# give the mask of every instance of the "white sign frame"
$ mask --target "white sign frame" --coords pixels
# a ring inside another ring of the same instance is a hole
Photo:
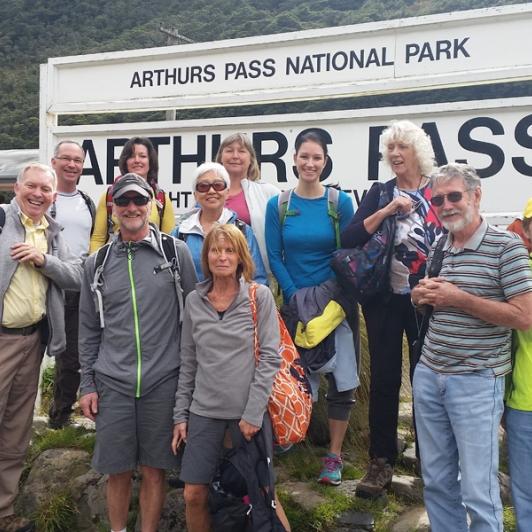
[[[186,108],[267,103],[415,90],[528,79],[532,78],[532,57],[524,43],[529,42],[532,23],[532,4],[528,3],[306,31],[194,44],[49,59],[41,71],[42,119],[55,123],[56,114],[66,114]],[[246,77],[242,77],[242,69],[227,74],[228,64],[245,66]],[[141,72],[142,86],[135,84],[134,72]],[[273,60],[274,74],[265,67],[267,58]],[[260,62],[255,72],[250,68],[253,60]],[[346,55],[349,67],[341,68]],[[145,72],[151,72],[151,78],[146,82]],[[213,72],[208,72],[207,65],[213,66]]]
[[[504,136],[485,127],[476,128],[471,138],[497,145],[505,155],[504,165],[498,173],[483,180],[483,207],[489,212],[518,212],[527,196],[526,190],[531,190],[532,177],[520,174],[513,167],[513,157],[520,157],[527,166],[532,166],[532,150],[516,141],[515,128],[520,119],[532,115],[532,97],[441,103],[437,104],[283,115],[250,116],[199,120],[70,126],[58,126],[51,128],[51,147],[60,140],[71,139],[79,141],[86,139],[127,138],[137,134],[153,137],[164,136],[178,136],[193,139],[194,135],[203,134],[208,138],[206,153],[211,153],[212,134],[224,136],[234,131],[257,132],[268,130],[282,131],[288,141],[288,150],[282,157],[287,169],[288,182],[280,184],[272,172],[272,164],[263,166],[263,179],[283,188],[295,186],[297,180],[291,171],[293,143],[297,134],[307,127],[320,127],[332,132],[334,142],[328,147],[334,163],[333,172],[327,182],[337,182],[345,189],[356,189],[358,196],[373,184],[366,171],[369,160],[369,144],[367,126],[385,126],[393,119],[409,119],[420,125],[427,122],[436,122],[448,162],[465,159],[478,168],[485,167],[489,162],[489,157],[480,153],[470,152],[460,147],[457,138],[460,126],[464,121],[480,116],[496,122],[504,131]],[[162,187],[171,193],[190,192],[190,181],[196,163],[185,163],[182,183],[178,185],[171,182],[172,146],[166,144],[160,148],[160,182]],[[82,176],[81,188],[90,192],[95,199],[105,190],[104,185],[90,186]],[[382,161],[379,165],[379,180],[383,181],[391,177],[391,171]],[[343,137],[353,138],[353,146],[342,146]],[[188,144],[185,148],[186,153],[193,152],[195,146]],[[532,132],[527,134],[526,143],[530,142]],[[359,164],[348,164],[350,157]],[[511,188],[507,183],[511,176]],[[355,136],[360,132],[360,140]],[[522,190],[525,196],[519,197]]]

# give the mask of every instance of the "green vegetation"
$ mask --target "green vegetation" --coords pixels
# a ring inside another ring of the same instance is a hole
[[[324,497],[325,501],[309,511],[305,510],[291,499],[289,495],[281,489],[276,490],[287,514],[292,530],[309,532],[314,531],[324,531],[331,530],[339,516],[344,512],[351,510],[371,513],[375,520],[374,532],[385,532],[390,530],[390,526],[400,513],[407,509],[407,503],[390,494],[385,500],[372,501],[363,499],[353,498],[333,487],[327,487],[312,483],[312,487]]]
[[[505,532],[516,532],[516,524],[514,512],[512,507],[505,507],[503,510],[503,528]]]
[[[68,492],[63,492],[51,495],[47,500],[43,501],[35,512],[33,518],[36,528],[39,532],[67,532],[75,529],[77,510],[71,496]]]
[[[43,413],[47,413],[51,402],[53,398],[55,371],[55,366],[46,366],[42,374],[40,386],[41,395],[40,410]]]
[[[68,426],[60,430],[47,430],[41,433],[36,434],[31,443],[28,455],[28,461],[31,462],[41,453],[48,449],[59,448],[73,448],[83,450],[92,453],[95,441],[95,433],[87,431],[84,427],[76,427]]]
[[[64,2],[57,0],[11,0],[4,3],[0,26],[0,149],[33,148],[38,146],[39,65],[52,57],[161,46],[168,44],[166,35],[159,30],[161,24],[168,28],[176,28],[183,34],[197,42],[202,42],[350,24],[517,3],[523,0],[349,0],[244,0],[237,4],[222,0],[192,0],[186,3],[175,0],[151,0],[149,4],[138,0],[94,0],[90,2],[75,0]],[[501,95],[530,93],[530,83],[505,87],[483,88],[480,95],[475,89],[392,95],[384,97],[367,97],[316,103],[303,102],[292,104],[232,109],[212,109],[180,112],[180,118],[280,112],[287,111],[293,112],[418,103],[444,96],[447,100]],[[119,115],[91,118],[91,122],[161,119],[160,112],[140,115]],[[62,124],[76,123],[80,117],[64,117]]]

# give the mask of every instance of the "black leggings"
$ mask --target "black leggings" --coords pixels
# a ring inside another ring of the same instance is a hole
[[[399,295],[394,294],[381,298],[376,298],[362,308],[366,322],[370,355],[370,391],[369,414],[370,440],[369,458],[385,458],[393,466],[397,458],[397,433],[399,398],[402,373],[402,362],[403,332],[406,332],[409,347],[410,369],[410,379],[411,381],[417,360],[413,360],[413,351],[412,346],[418,335],[415,311],[410,299],[410,295]]]

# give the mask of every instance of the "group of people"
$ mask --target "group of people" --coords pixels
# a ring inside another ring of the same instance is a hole
[[[235,429],[249,442],[268,424],[267,403],[280,362],[276,296],[283,294],[282,313],[297,343],[295,324],[308,322],[336,300],[334,327],[316,346],[298,346],[316,400],[322,373],[326,378],[330,443],[318,477],[320,483],[339,486],[342,476],[342,448],[359,381],[358,311],[356,301],[348,300],[329,263],[336,249],[365,245],[386,219],[394,221],[394,238],[386,285],[362,306],[370,350],[369,459],[367,472],[357,485],[357,496],[376,499],[390,486],[397,457],[397,429],[404,333],[408,344],[419,461],[425,488],[425,501],[433,531],[502,531],[502,511],[498,483],[498,429],[504,409],[504,379],[508,378],[506,415],[513,494],[519,530],[532,530],[532,488],[525,464],[531,464],[530,329],[532,325],[532,278],[530,260],[519,236],[491,227],[480,215],[481,182],[473,168],[461,163],[436,168],[430,137],[410,121],[396,121],[381,136],[383,156],[395,175],[388,183],[372,185],[356,211],[345,192],[321,182],[329,151],[319,130],[305,130],[296,138],[294,158],[298,186],[287,192],[260,181],[258,160],[248,136],[238,133],[223,139],[215,160],[197,167],[192,183],[196,205],[176,226],[170,198],[158,185],[157,153],[148,138],[134,137],[127,142],[118,161],[121,174],[95,205],[77,186],[86,156],[78,143],[63,140],[56,146],[50,167],[33,162],[20,171],[12,204],[2,206],[0,245],[0,531],[31,531],[32,524],[14,512],[14,502],[29,440],[40,365],[45,348],[56,360],[56,381],[49,422],[52,429],[68,425],[79,386],[81,409],[97,424],[93,468],[108,475],[106,494],[111,531],[125,532],[134,470],[140,469],[141,530],[156,531],[166,492],[164,471],[175,468],[185,442],[179,476],[184,483],[187,526],[191,532],[211,529],[207,494],[224,448],[234,446]],[[532,202],[528,202],[522,227],[525,237],[532,237]],[[291,529],[278,499],[275,513],[284,530]],[[513,364],[510,334],[516,330]],[[269,442],[266,461],[271,462],[273,442]]]

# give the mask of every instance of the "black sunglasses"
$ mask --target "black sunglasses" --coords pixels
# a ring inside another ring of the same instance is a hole
[[[143,206],[147,204],[150,200],[150,198],[141,195],[137,195],[132,197],[122,196],[113,199],[113,201],[117,206],[122,207],[128,206],[131,201],[137,206]]]
[[[454,191],[447,194],[437,195],[432,197],[430,201],[433,206],[438,207],[442,206],[446,197],[451,203],[456,203],[462,200],[464,192],[458,191]]]
[[[211,187],[217,192],[221,192],[227,188],[227,183],[224,181],[217,181],[211,182],[203,181],[196,184],[196,191],[201,193],[205,193],[209,191]]]

